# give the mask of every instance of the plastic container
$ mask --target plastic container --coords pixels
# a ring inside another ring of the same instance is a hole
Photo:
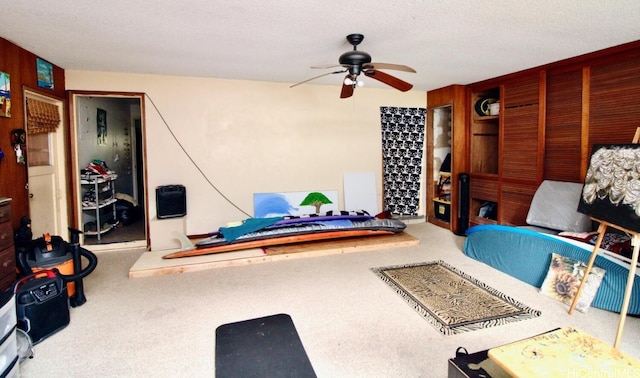
[[[433,200],[434,202],[434,211],[436,218],[446,222],[450,222],[450,201],[448,201],[438,198],[437,198]]]
[[[0,340],[2,339],[13,330],[17,322],[15,297],[12,292],[0,292]]]

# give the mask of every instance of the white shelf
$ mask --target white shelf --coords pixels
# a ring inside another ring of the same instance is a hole
[[[93,216],[95,217],[96,231],[85,231],[84,236],[96,236],[99,242],[102,234],[111,230],[118,224],[116,216],[116,203],[114,182],[117,178],[117,174],[111,174],[107,175],[97,175],[86,177],[81,180],[81,185],[86,186],[91,186],[91,188],[87,188],[86,191],[93,190],[96,202],[83,202],[82,206],[82,210],[88,212],[93,212]],[[109,208],[111,207],[114,224],[102,224],[102,212]]]
[[[97,175],[89,176],[89,178],[82,178],[81,180],[81,184],[84,185],[89,185],[89,184],[93,185],[97,183],[99,184],[111,181],[115,181],[117,178],[117,174],[109,174],[107,175]]]
[[[83,204],[82,210],[92,210],[101,209],[117,202],[117,198],[110,198],[100,202],[100,203],[97,207],[95,204],[91,205],[85,205]]]

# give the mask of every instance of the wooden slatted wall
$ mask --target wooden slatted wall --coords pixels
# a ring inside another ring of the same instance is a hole
[[[631,143],[636,129],[640,124],[640,50],[636,49],[628,52],[614,63],[608,62],[598,65],[591,66],[590,73],[589,126],[588,139],[589,157],[593,144]]]
[[[567,72],[549,73],[547,80],[547,94],[546,113],[545,148],[544,179],[560,181],[578,182],[582,181],[580,171],[581,147],[582,88],[582,69],[577,69]]]

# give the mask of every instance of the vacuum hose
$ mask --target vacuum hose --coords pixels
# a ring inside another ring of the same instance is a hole
[[[97,256],[91,252],[85,249],[80,247],[79,240],[79,234],[83,232],[74,228],[69,228],[71,236],[71,249],[74,267],[74,275],[65,275],[59,274],[65,282],[75,282],[75,293],[70,299],[70,306],[75,307],[80,306],[86,302],[86,298],[84,294],[82,279],[91,273],[97,267]],[[81,256],[84,256],[89,262],[88,266],[83,271]]]

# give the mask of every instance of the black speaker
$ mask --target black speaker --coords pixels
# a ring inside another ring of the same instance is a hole
[[[61,278],[49,273],[46,277],[34,278],[30,278],[16,289],[16,311],[18,327],[27,333],[32,340],[34,345],[40,342],[51,335],[66,327],[70,322],[69,299],[66,286]]]
[[[185,216],[187,211],[186,202],[186,188],[181,185],[166,185],[164,186],[160,186],[156,188],[156,210],[158,219],[181,217]]]
[[[469,182],[470,178],[467,173],[460,173],[458,177],[458,211],[457,215],[458,221],[458,225],[457,229],[455,233],[458,235],[465,235],[466,231],[469,226],[470,197],[469,190]]]

